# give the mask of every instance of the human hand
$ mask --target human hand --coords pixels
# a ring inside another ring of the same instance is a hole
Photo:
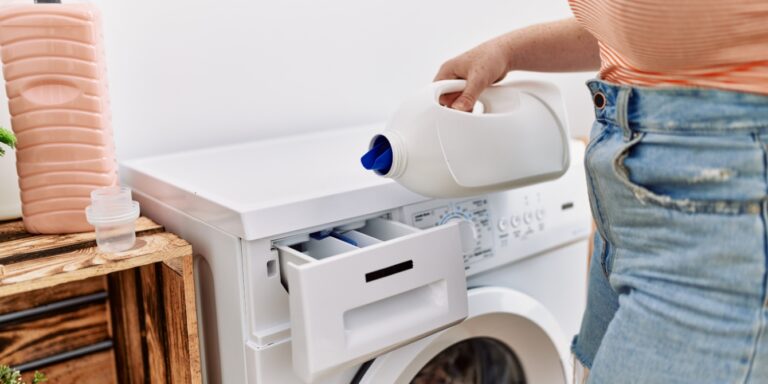
[[[503,79],[509,71],[509,56],[503,43],[500,39],[494,39],[480,45],[444,63],[439,70],[434,81],[453,79],[464,79],[467,83],[464,91],[445,94],[440,96],[440,104],[455,109],[467,112],[472,111],[479,95],[490,85]]]

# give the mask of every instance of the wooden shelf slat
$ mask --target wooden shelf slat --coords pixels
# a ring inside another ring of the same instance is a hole
[[[32,295],[22,293],[8,296],[0,296],[0,314],[10,313],[43,305],[75,297],[106,291],[106,278],[103,276],[98,276],[79,281],[58,285],[55,289],[42,290]]]
[[[189,256],[165,261],[164,265],[171,266],[170,268],[164,268],[164,274],[170,282],[171,269],[180,275],[172,280],[177,283],[165,285],[166,296],[176,298],[172,301],[184,309],[174,313],[168,323],[171,327],[185,322],[185,339],[175,339],[170,336],[169,341],[174,349],[183,347],[186,351],[184,355],[171,356],[172,372],[172,378],[176,378],[174,371],[181,366],[188,370],[190,384],[202,384],[202,362],[200,354],[200,344],[196,303],[196,293],[194,271],[194,261],[191,253]],[[181,271],[172,266],[177,261]]]
[[[193,273],[193,262],[191,257],[172,259],[181,270],[177,270],[170,266],[168,262],[163,263],[162,273],[164,282],[163,287],[166,306],[166,323],[167,335],[170,382],[175,383],[184,383],[201,384],[201,363],[198,351],[199,347],[199,341],[197,331],[197,322]]]
[[[162,263],[140,267],[139,271],[144,311],[144,332],[147,348],[147,361],[151,383],[163,384],[167,383],[167,365],[166,358],[168,354],[166,343],[165,326],[164,322],[166,307],[164,302],[163,285],[161,274]]]
[[[143,319],[141,315],[142,304],[139,274],[137,270],[125,270],[108,275],[108,284],[110,293],[111,317],[113,324],[115,345],[114,350],[117,362],[116,369],[116,375],[120,384],[144,384],[146,369],[144,365],[145,344],[142,332]]]
[[[0,242],[3,242],[19,238],[32,236],[34,236],[26,232],[25,228],[21,220],[14,220],[10,221],[6,221],[0,222]]]
[[[0,296],[7,295],[49,287],[94,276],[107,274],[167,260],[191,254],[191,246],[185,241],[170,233],[164,232],[138,238],[135,247],[127,251],[110,254],[100,252],[97,248],[93,247],[51,256],[45,258],[26,261],[5,266],[4,275],[0,276]]]
[[[31,235],[11,240],[4,241],[0,238],[0,264],[7,264],[39,258],[54,254],[58,254],[95,246],[95,232],[78,233],[61,235]],[[138,236],[161,232],[163,227],[144,217],[140,217],[136,222],[136,231]],[[0,237],[2,233],[0,229]]]
[[[117,382],[115,376],[115,362],[113,350],[98,352],[81,358],[50,365],[39,369],[47,375],[48,379],[46,383],[55,384],[75,383],[80,384],[96,384],[113,383]],[[23,372],[22,376],[26,382],[31,383],[34,371],[29,372]]]
[[[44,317],[18,321],[12,325],[4,326],[0,331],[0,339],[4,347],[0,351],[0,360],[5,364],[12,366],[58,354],[70,350],[86,346],[109,339],[109,324],[106,307],[106,302],[86,306]]]

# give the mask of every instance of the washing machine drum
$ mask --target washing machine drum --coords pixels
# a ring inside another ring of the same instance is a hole
[[[568,353],[557,340],[563,340],[564,336],[555,319],[548,310],[529,296],[506,288],[487,287],[469,290],[469,316],[465,321],[446,330],[393,351],[367,363],[358,372],[353,384],[395,383],[400,384],[507,384],[530,383],[558,384],[567,383],[566,372]]]
[[[504,343],[490,337],[477,337],[461,341],[447,348],[431,359],[416,375],[410,382],[415,384],[454,383],[492,384],[502,383],[517,384],[522,384],[526,383],[525,375],[519,360],[514,352]]]

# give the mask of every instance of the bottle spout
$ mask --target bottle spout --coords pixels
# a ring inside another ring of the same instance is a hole
[[[370,148],[361,158],[361,162],[364,168],[368,170],[371,170],[380,175],[386,175],[391,169],[393,161],[393,154],[391,145],[385,136],[379,135],[373,141]]]

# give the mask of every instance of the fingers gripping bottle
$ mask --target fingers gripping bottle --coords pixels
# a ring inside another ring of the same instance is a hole
[[[96,188],[116,185],[117,180],[106,72],[100,13],[93,5],[86,3],[31,0],[0,3],[0,47],[13,130],[17,136],[17,168],[21,193],[24,224],[29,232],[54,234],[90,231],[94,228],[87,222],[84,209],[90,204],[90,192]]]
[[[381,176],[391,178],[412,191],[430,197],[444,198],[469,196],[520,187],[557,178],[565,173],[569,165],[569,138],[562,98],[557,87],[549,83],[534,81],[512,82],[491,86],[479,96],[479,105],[472,114],[440,106],[439,101],[440,95],[461,91],[466,85],[464,80],[447,80],[431,84],[405,101],[392,117],[383,131],[371,140],[368,151],[361,159],[363,166]]]

